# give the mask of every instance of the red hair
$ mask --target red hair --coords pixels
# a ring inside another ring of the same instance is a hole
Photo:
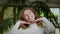
[[[26,10],[30,10],[34,13],[35,17],[35,19],[40,18],[40,16],[36,10],[33,10],[35,9],[31,7],[27,7],[23,9],[22,9],[19,15],[19,19],[25,21],[24,16],[24,11]],[[43,24],[39,22],[38,25],[40,24],[41,25]]]

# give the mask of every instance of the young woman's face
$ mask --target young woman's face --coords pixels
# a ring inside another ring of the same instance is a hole
[[[25,10],[24,14],[24,18],[28,21],[32,21],[35,20],[35,16],[33,12],[30,10]]]

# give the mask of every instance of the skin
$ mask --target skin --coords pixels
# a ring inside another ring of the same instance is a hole
[[[33,23],[31,22],[36,22],[43,21],[39,18],[38,17],[35,21],[35,16],[33,12],[30,10],[25,10],[24,14],[25,20],[28,20],[26,21]]]
[[[38,19],[35,20],[35,16],[33,12],[30,10],[25,10],[23,14],[24,14],[24,17],[27,22],[26,23],[22,23],[21,27],[22,25],[23,29],[27,29],[25,28],[27,27],[22,24],[31,24],[36,22],[37,24],[37,22],[42,20]]]
[[[25,18],[28,22],[33,22],[35,20],[35,16],[33,12],[30,10],[25,10],[24,14]]]

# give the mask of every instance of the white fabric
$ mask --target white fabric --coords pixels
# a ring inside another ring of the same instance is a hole
[[[44,30],[43,27],[38,27],[36,23],[30,25],[30,27],[24,30],[20,29],[18,29],[20,22],[19,20],[12,29],[11,33],[9,34],[44,34]]]
[[[43,18],[41,18],[44,22],[46,26],[43,27],[39,26],[35,23],[31,24],[29,28],[25,29],[26,30],[18,29],[18,28],[20,24],[21,23],[22,23],[20,20],[16,23],[14,27],[9,31],[9,34],[44,34],[45,31],[45,34],[49,34],[55,31],[55,28],[52,23],[48,21],[44,16]]]
[[[46,34],[50,34],[54,32],[55,32],[55,28],[53,24],[47,19],[44,17],[42,18],[41,18],[45,24],[45,28],[44,29]]]

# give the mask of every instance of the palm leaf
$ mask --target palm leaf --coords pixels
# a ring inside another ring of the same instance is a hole
[[[45,4],[44,2],[41,2],[41,1],[35,1],[31,3],[31,6],[34,7],[38,11],[38,14],[40,14],[43,13],[45,18],[46,17],[49,20],[50,19],[50,20],[54,24],[55,27],[59,27],[57,25],[60,25],[57,23],[57,19],[55,18],[54,14],[50,11],[50,9],[47,4]],[[52,20],[53,17],[53,20]],[[54,20],[54,22],[53,21]],[[54,23],[54,22],[56,22]]]
[[[6,19],[0,22],[3,24],[0,24],[0,31],[7,31],[9,26],[10,27],[11,27],[13,20],[12,18],[7,18],[9,19]]]

